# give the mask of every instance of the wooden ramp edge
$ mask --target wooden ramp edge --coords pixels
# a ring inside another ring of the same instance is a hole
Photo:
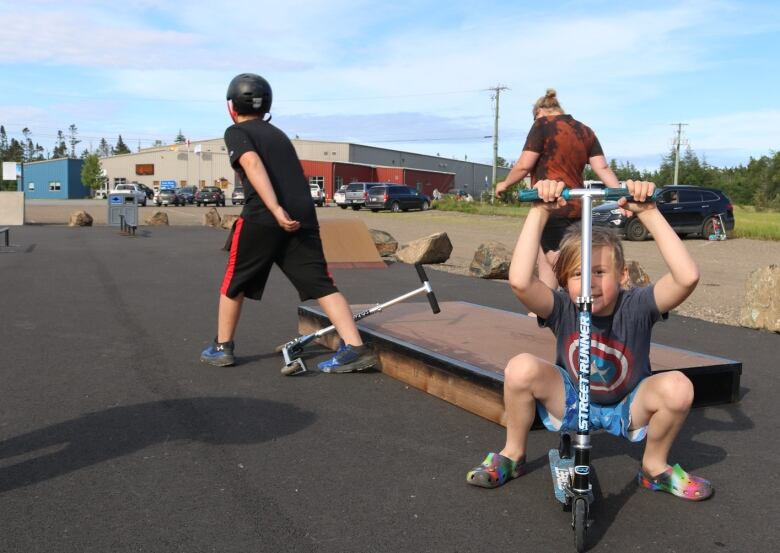
[[[330,219],[324,218],[319,220],[321,238],[323,246],[323,251],[329,268],[343,269],[348,268],[386,268],[386,264],[380,257],[370,233],[365,223],[359,219]]]
[[[527,352],[548,359],[554,359],[554,337],[548,329],[540,329],[534,317],[464,302],[442,302],[440,314],[434,316],[427,303],[405,303],[395,305],[382,312],[359,321],[358,327],[364,339],[372,343],[378,355],[382,372],[430,394],[497,423],[505,425],[503,402],[503,370],[509,360],[519,352]],[[679,369],[693,381],[695,394],[694,407],[737,402],[742,365],[736,361],[652,343],[651,348],[651,364],[655,373]],[[299,333],[308,334],[331,324],[317,306],[303,305],[299,307]],[[333,332],[321,338],[322,343],[333,350],[337,346],[338,336]],[[352,306],[357,312],[371,306]]]

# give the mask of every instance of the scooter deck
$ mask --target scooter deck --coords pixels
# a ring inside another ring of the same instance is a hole
[[[557,500],[566,506],[570,501],[570,497],[566,491],[570,486],[574,472],[574,458],[561,458],[558,448],[549,449],[549,464],[551,472],[554,493]]]

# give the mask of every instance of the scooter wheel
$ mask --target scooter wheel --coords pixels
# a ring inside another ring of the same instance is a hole
[[[296,375],[301,374],[307,371],[303,360],[299,358],[292,361],[290,364],[283,366],[280,372],[286,376],[292,376]]]
[[[573,506],[573,526],[575,537],[575,546],[577,553],[583,553],[586,549],[586,541],[588,525],[588,506],[585,498],[575,498]]]

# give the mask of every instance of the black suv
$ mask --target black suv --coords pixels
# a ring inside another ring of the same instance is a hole
[[[733,230],[735,222],[731,201],[723,192],[717,189],[686,185],[674,185],[660,188],[656,206],[676,233],[682,237],[691,234],[697,234],[706,240],[714,231],[715,220],[720,219],[727,232]],[[649,234],[636,216],[628,218],[622,215],[616,202],[606,202],[593,209],[593,224],[612,228],[629,240],[645,240]]]
[[[198,207],[212,203],[216,206],[225,206],[226,203],[224,194],[220,188],[212,186],[207,186],[197,191],[195,195],[195,202]]]
[[[404,185],[379,185],[369,189],[365,207],[371,209],[372,212],[377,212],[381,210],[388,209],[394,212],[407,211],[410,209],[418,209],[425,210],[429,209],[431,202],[429,197],[421,194],[416,190]]]

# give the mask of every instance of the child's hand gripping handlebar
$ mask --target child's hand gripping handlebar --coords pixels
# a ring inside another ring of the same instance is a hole
[[[586,189],[575,189],[565,188],[560,196],[567,200],[580,197],[587,195],[601,198],[605,200],[617,200],[624,198],[631,202],[635,201],[627,188]],[[521,202],[534,202],[540,200],[537,189],[521,190],[518,194],[518,200]],[[653,194],[647,197],[645,202],[649,202],[656,201],[659,192],[657,188]]]

